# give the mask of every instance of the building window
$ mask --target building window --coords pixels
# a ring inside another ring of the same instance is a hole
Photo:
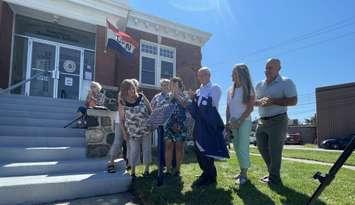
[[[176,49],[174,48],[147,41],[141,39],[140,46],[140,74],[139,79],[141,84],[147,86],[152,86],[159,87],[160,79],[164,78],[169,79],[175,76],[176,72]]]

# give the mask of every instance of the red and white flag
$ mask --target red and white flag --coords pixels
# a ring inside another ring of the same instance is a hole
[[[124,32],[119,30],[118,28],[107,19],[106,18],[107,30],[107,43],[106,41],[107,48],[110,48],[127,56],[129,56],[133,55],[134,51],[138,46],[138,44],[131,36]]]

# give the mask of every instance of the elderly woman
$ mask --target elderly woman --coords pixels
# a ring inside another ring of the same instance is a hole
[[[123,106],[123,119],[121,119],[122,125],[122,131],[123,137],[128,143],[128,161],[131,167],[131,174],[134,179],[135,175],[135,167],[140,163],[140,159],[141,147],[142,146],[143,159],[143,163],[145,166],[144,176],[149,175],[149,165],[151,162],[151,132],[147,123],[151,110],[150,104],[146,97],[141,93],[137,93],[137,88],[131,80],[125,79],[127,80],[122,81],[120,88],[121,95],[121,102]]]
[[[250,166],[249,151],[249,137],[251,130],[252,124],[250,114],[253,110],[253,107],[255,99],[255,94],[251,80],[248,68],[245,64],[236,64],[233,70],[232,74],[233,84],[230,88],[227,95],[227,103],[226,116],[229,128],[232,132],[234,148],[239,162],[240,168],[240,174],[235,177],[236,183],[240,184],[244,184],[247,180],[247,171]]]
[[[164,128],[165,147],[166,151],[165,152],[165,156],[167,171],[167,175],[173,174],[176,176],[180,176],[180,167],[183,159],[184,153],[184,142],[187,136],[187,126],[186,122],[187,118],[186,112],[187,112],[182,102],[186,101],[183,93],[184,89],[183,81],[179,77],[175,77],[170,80],[171,102],[176,105],[175,111],[170,118]],[[176,167],[173,173],[172,164],[174,147],[175,145]]]
[[[160,80],[161,92],[155,95],[151,101],[152,110],[158,109],[164,105],[168,104],[170,102],[169,93],[169,85],[170,81],[167,79],[162,79]],[[157,129],[158,139],[158,164],[159,162],[158,169],[158,185],[162,185],[163,175],[163,169],[165,162],[165,157],[164,140],[163,142],[164,136],[164,127],[160,125]]]
[[[101,94],[102,87],[98,82],[92,81],[90,87],[90,91],[89,89],[88,94],[85,101],[85,106],[83,106],[79,107],[77,111],[81,117],[82,116],[84,118],[86,116],[88,107],[89,108],[92,108],[96,106],[103,106],[105,101],[105,96],[102,92]],[[78,122],[79,126],[83,126],[82,123],[86,121],[83,120],[79,120]]]

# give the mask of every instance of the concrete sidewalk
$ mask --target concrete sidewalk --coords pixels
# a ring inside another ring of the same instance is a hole
[[[333,163],[322,162],[313,160],[300,159],[294,158],[282,157],[283,160],[293,161],[298,162],[310,164],[316,164],[329,166],[333,166]],[[355,171],[355,166],[343,165],[343,167],[348,169],[353,170]],[[250,153],[250,155],[256,156],[260,156],[261,158],[261,155],[260,154]]]
[[[284,148],[282,149],[289,149],[304,150],[322,151],[323,152],[343,152],[343,150],[333,150],[318,148],[305,147],[302,145],[284,145]],[[251,145],[249,146],[252,147],[257,148],[257,146]]]

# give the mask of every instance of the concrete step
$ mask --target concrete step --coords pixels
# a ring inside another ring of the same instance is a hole
[[[86,147],[0,147],[0,162],[30,162],[53,161],[74,160],[85,159],[86,157]]]
[[[84,103],[80,101],[72,102],[64,102],[53,100],[48,101],[44,101],[32,99],[28,99],[4,98],[0,96],[0,105],[3,104],[8,104],[27,105],[38,105],[47,106],[58,107],[73,108],[78,107],[84,105]]]
[[[38,111],[25,111],[9,110],[5,110],[1,108],[1,105],[0,108],[1,117],[15,117],[28,118],[47,119],[67,120],[71,120],[74,119],[75,115],[75,113],[53,113]]]
[[[81,129],[62,128],[44,127],[40,127],[26,126],[28,127],[20,126],[10,126],[0,125],[0,136],[38,136],[59,137],[84,137],[85,135],[85,130]]]
[[[40,103],[44,103],[55,104],[55,103],[71,105],[78,104],[84,104],[84,101],[74,100],[70,99],[66,99],[56,98],[56,99],[48,97],[31,96],[17,95],[16,94],[10,95],[6,95],[2,94],[4,95],[0,95],[0,102],[2,99],[6,101],[6,100],[25,101],[30,101],[30,102],[34,101]]]
[[[83,137],[58,137],[36,136],[0,136],[0,147],[8,147],[6,146],[15,147],[20,147],[24,146],[31,147],[54,147],[58,146],[62,147],[66,146],[73,147],[85,147],[85,138]]]
[[[0,120],[0,125],[26,126],[30,126],[35,127],[33,126],[40,127],[55,127],[62,128],[72,120],[65,120],[47,119],[43,119],[16,117],[2,117],[1,115]]]
[[[83,172],[98,171],[105,171],[107,168],[107,159],[82,159],[84,160],[64,161],[56,161],[34,162],[0,163],[0,177],[20,176],[33,175],[38,175],[45,174],[49,175],[56,174],[62,174]],[[125,171],[126,167],[125,161],[122,159],[116,159],[115,162],[117,168],[116,171]]]
[[[21,105],[8,103],[1,103],[0,105],[1,109],[11,110],[22,111],[35,111],[53,113],[65,113],[69,114],[70,113],[75,114],[77,110],[78,107],[60,107],[44,105],[36,104],[25,104]]]
[[[6,177],[0,178],[0,205],[19,204],[35,204],[53,202],[60,200],[66,200],[87,197],[117,193],[127,191],[131,182],[131,178],[126,171],[123,171],[112,174],[105,172],[90,172],[77,174],[59,175],[39,175],[15,177]]]

